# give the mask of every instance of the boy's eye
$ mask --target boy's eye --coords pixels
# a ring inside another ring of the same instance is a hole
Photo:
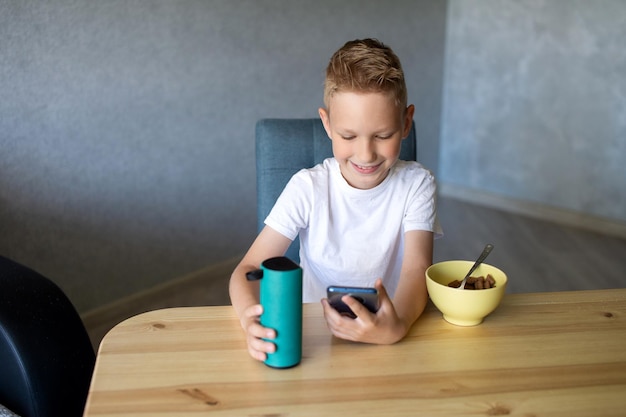
[[[389,139],[393,136],[389,134],[384,134],[386,135],[377,135],[375,136],[379,139],[385,140],[386,139]]]
[[[341,139],[347,140],[351,140],[355,138],[355,136],[351,135],[339,135],[343,138]]]

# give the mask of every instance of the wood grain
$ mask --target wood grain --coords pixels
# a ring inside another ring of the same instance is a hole
[[[136,316],[119,324],[103,339],[100,349],[85,416],[193,416],[197,415],[234,416],[404,415],[453,416],[507,415],[524,417],[553,415],[576,416],[622,416],[626,407],[626,289],[506,295],[501,305],[478,327],[456,327],[446,322],[431,304],[403,341],[391,346],[357,344],[333,338],[327,330],[319,304],[304,305],[304,343],[302,364],[286,370],[271,369],[249,358],[241,330],[231,307],[194,307],[159,310]]]

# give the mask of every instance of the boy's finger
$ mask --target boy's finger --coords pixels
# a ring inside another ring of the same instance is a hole
[[[255,350],[250,346],[248,346],[248,351],[251,357],[259,361],[265,361],[267,357],[267,355],[263,352]]]
[[[274,343],[261,339],[263,338],[254,337],[251,332],[248,335],[248,350],[251,356],[256,359],[260,361],[266,361],[268,353],[274,353],[276,350],[276,346]]]
[[[348,295],[342,296],[342,301],[348,306],[357,317],[363,317],[366,313],[370,313],[368,309],[362,304],[353,297]]]
[[[256,338],[260,338],[273,339],[276,337],[276,333],[274,329],[268,328],[261,325],[257,323],[253,323],[248,329],[248,333],[252,336]]]
[[[263,341],[260,339],[254,339],[249,342],[248,346],[248,350],[251,356],[256,359],[262,361],[266,361],[268,353],[273,353],[277,350],[273,343]]]
[[[325,315],[332,314],[334,311],[336,314],[336,311],[330,304],[326,298],[325,298],[321,300],[321,302],[323,309]]]
[[[251,339],[249,345],[253,350],[260,352],[268,353],[272,353],[276,351],[276,346],[274,343],[265,341],[261,339],[255,338]]]
[[[249,307],[244,311],[244,315],[248,317],[257,317],[263,314],[263,309],[262,305],[258,304]]]
[[[335,323],[339,321],[341,317],[338,311],[333,308],[329,303],[327,299],[322,299],[321,302],[322,303],[324,316],[329,326],[333,327]]]
[[[386,290],[386,289],[383,284],[381,279],[380,278],[376,280],[375,284],[375,288],[377,289],[379,296],[380,304],[387,303],[385,302],[391,301]]]

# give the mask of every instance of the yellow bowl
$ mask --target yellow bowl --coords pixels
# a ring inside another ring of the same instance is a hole
[[[460,326],[472,326],[480,324],[488,314],[494,311],[501,301],[505,292],[507,281],[507,276],[503,271],[493,266],[483,263],[470,275],[474,277],[492,275],[496,283],[494,288],[474,290],[463,290],[447,286],[451,281],[463,279],[474,263],[474,261],[452,260],[434,264],[426,270],[426,282],[430,298],[435,305],[443,314],[443,318],[450,323]]]

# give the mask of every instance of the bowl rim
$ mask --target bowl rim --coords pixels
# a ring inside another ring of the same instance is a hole
[[[455,260],[449,260],[437,262],[430,265],[425,271],[426,282],[430,281],[435,284],[442,287],[457,291],[466,291],[456,287],[452,287],[438,282],[429,276],[428,271],[437,265],[448,263],[459,262],[463,262],[472,265],[476,261],[468,260],[459,259]],[[484,262],[480,265],[486,265],[499,271],[503,275],[504,279],[501,285],[486,289],[474,290],[468,290],[472,293],[477,292],[477,291],[481,293],[502,290],[500,289],[505,288],[508,281],[508,277],[506,273],[501,269],[494,265]]]

